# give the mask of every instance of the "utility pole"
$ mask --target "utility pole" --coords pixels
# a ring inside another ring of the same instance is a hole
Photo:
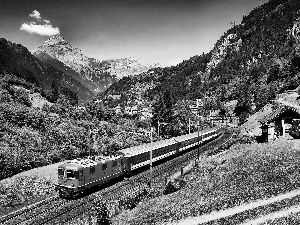
[[[160,134],[159,132],[160,126],[160,124],[159,119],[158,121],[158,139]],[[151,127],[151,129],[152,129],[152,128]]]
[[[200,139],[199,134],[200,126],[200,122],[199,120],[197,125],[198,129],[198,149],[197,156],[197,160],[199,160],[200,152]]]
[[[91,129],[89,124],[88,136],[88,140],[89,154],[89,159],[91,156],[91,139],[90,141],[91,137],[90,138],[91,134]]]
[[[189,135],[191,133],[191,129],[190,125],[191,121],[189,117],[189,125],[188,130],[189,128]]]
[[[152,189],[152,147],[151,145],[150,156],[150,189]],[[152,133],[153,131],[151,126],[151,131],[150,136],[151,144],[153,140],[153,136]]]
[[[163,126],[169,124],[164,122],[160,123],[158,119],[158,137],[159,139],[160,131],[160,126],[163,125]]]

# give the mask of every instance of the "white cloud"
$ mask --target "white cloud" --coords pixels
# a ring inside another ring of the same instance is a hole
[[[41,20],[41,14],[36,10],[34,10],[31,15],[30,13],[29,16],[38,19],[36,20]]]
[[[50,20],[44,19],[42,22],[41,14],[36,10],[34,10],[29,16],[36,19],[41,24],[38,24],[34,21],[24,23],[20,26],[20,30],[22,30],[28,32],[32,34],[36,34],[48,36],[52,36],[55,35],[60,34],[59,28],[57,27],[53,27],[50,22]]]
[[[59,28],[55,27],[51,27],[53,26],[50,24],[39,25],[33,22],[29,22],[31,23],[23,23],[20,28],[20,30],[23,30],[28,32],[32,34],[35,33],[40,35],[51,36],[58,34],[60,34]]]

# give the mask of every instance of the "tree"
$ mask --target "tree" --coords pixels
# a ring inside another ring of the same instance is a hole
[[[174,103],[172,97],[172,96],[169,90],[165,90],[164,92],[160,93],[160,94],[154,104],[153,108],[153,112],[152,123],[151,121],[152,126],[157,127],[158,123],[158,121],[161,122],[171,123],[174,118],[173,107],[174,107]]]
[[[58,85],[53,81],[51,85],[50,94],[49,98],[51,99],[48,99],[52,102],[56,103],[58,99],[60,94]]]

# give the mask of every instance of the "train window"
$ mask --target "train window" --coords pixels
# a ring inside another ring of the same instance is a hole
[[[117,165],[117,161],[113,161],[113,165],[111,166],[116,167]]]
[[[78,171],[72,170],[68,170],[66,171],[67,173],[67,178],[76,179],[74,178],[78,179],[79,175]]]
[[[62,168],[58,168],[58,176],[59,178],[63,178],[64,176],[64,169]]]
[[[94,167],[90,167],[90,174],[96,173],[95,172],[95,167],[93,166]]]
[[[106,170],[107,166],[107,164],[102,164],[102,170]]]

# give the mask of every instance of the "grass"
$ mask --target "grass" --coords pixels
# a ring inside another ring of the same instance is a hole
[[[268,220],[265,222],[260,224],[263,225],[285,225],[289,224],[293,225],[300,224],[300,213],[298,212],[296,213],[295,213],[272,220]]]
[[[57,181],[57,169],[58,165],[63,163],[57,163],[51,165],[33,169],[28,171],[25,171],[14,176],[0,181],[0,215],[3,215],[15,210],[21,208],[25,206],[49,197],[55,194],[56,192],[54,188]]]
[[[203,158],[199,167],[196,168],[184,178],[189,182],[183,189],[175,193],[158,198],[146,201],[132,210],[126,210],[117,217],[112,219],[113,224],[165,224],[179,221],[185,218],[202,215],[213,211],[217,211],[247,203],[260,199],[267,198],[296,189],[300,187],[300,176],[299,178],[300,167],[299,163],[300,157],[300,140],[287,140],[283,138],[270,143],[258,144],[236,145],[226,152],[218,156],[205,159]]]

